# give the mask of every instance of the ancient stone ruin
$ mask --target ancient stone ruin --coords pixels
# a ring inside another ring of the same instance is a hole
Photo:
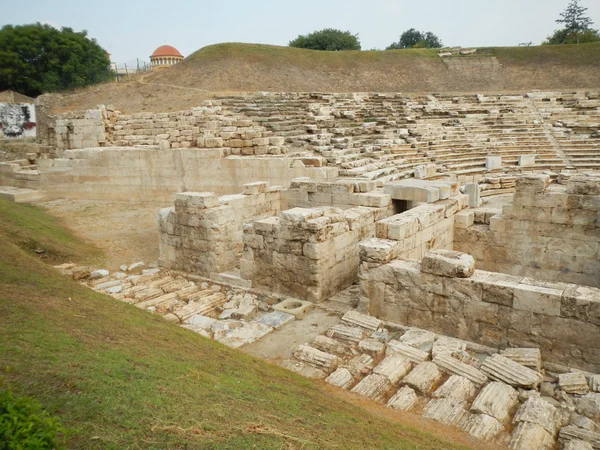
[[[276,334],[281,343],[279,356],[284,367],[403,411],[409,411],[514,449],[600,449],[600,100],[597,92],[582,92],[535,92],[511,95],[443,95],[279,93],[221,96],[185,112],[124,114],[105,106],[87,112],[50,115],[40,101],[38,115],[38,152],[29,159],[0,164],[0,184],[10,186],[13,195],[136,201],[148,198],[165,202],[158,219],[160,258],[156,269],[90,273],[82,278],[87,285],[232,347],[250,349]],[[320,309],[337,314],[335,323],[322,323],[302,342],[292,341],[287,331]],[[84,269],[63,265],[60,269],[74,276]]]

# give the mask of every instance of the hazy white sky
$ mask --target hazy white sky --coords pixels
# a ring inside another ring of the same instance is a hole
[[[121,63],[139,58],[146,61],[155,48],[166,43],[175,46],[185,56],[204,46],[221,42],[246,42],[285,45],[298,35],[325,28],[336,28],[358,33],[363,49],[382,48],[397,40],[404,30],[411,28],[436,33],[446,46],[512,46],[529,41],[538,44],[559,27],[555,20],[568,4],[570,0],[430,0],[423,2],[403,0],[298,0],[291,2],[280,0],[222,0],[218,1],[198,0],[193,1],[173,0],[30,0],[24,4],[1,8],[0,25],[46,22],[56,26],[68,26],[78,31],[85,29],[104,48],[112,54],[112,60]],[[593,28],[600,28],[600,0],[582,0],[581,4],[588,8],[587,14],[595,21]]]

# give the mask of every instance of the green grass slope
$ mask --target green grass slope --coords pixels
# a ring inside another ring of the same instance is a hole
[[[151,81],[217,91],[313,91],[332,92],[355,91],[404,92],[477,91],[541,89],[597,88],[600,84],[597,74],[600,69],[600,43],[575,45],[497,48],[480,48],[477,54],[462,58],[471,61],[495,57],[501,65],[497,70],[478,63],[460,70],[447,68],[435,49],[409,49],[389,51],[354,51],[326,52],[256,44],[225,43],[205,47],[190,55],[180,64],[152,75]]]
[[[330,393],[316,383],[211,341],[177,326],[164,322],[161,318],[94,292],[61,275],[33,253],[28,243],[31,235],[35,235],[39,246],[50,248],[59,243],[64,252],[55,254],[56,263],[89,248],[65,232],[56,221],[35,207],[16,205],[0,199],[0,386],[9,385],[22,394],[35,397],[72,432],[68,442],[71,448],[121,449],[126,448],[316,448],[362,448],[450,449],[459,447],[424,432],[420,432],[354,405],[349,400]]]

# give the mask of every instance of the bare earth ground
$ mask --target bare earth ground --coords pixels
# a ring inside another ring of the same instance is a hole
[[[157,202],[138,202],[134,203],[110,201],[80,200],[70,200],[63,199],[44,202],[39,204],[53,215],[61,219],[66,226],[78,236],[100,248],[104,254],[103,268],[113,271],[118,269],[119,265],[142,261],[147,265],[156,264],[158,257],[158,231],[157,218],[159,209],[171,205]]]

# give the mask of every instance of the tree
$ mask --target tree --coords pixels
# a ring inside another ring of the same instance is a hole
[[[86,31],[76,32],[64,26],[61,31],[49,25],[36,24],[17,26],[7,25],[0,29],[0,91],[10,89],[29,96],[36,96],[43,93],[81,87],[110,80],[113,76],[108,55],[93,39],[88,39]]]
[[[352,34],[348,31],[344,31],[329,28],[313,32],[307,35],[300,35],[295,39],[289,42],[290,47],[318,50],[332,51],[349,50],[361,50],[360,42],[357,34]]]
[[[398,42],[394,42],[385,49],[387,50],[413,48],[440,48],[443,46],[442,42],[438,36],[431,32],[420,32],[413,28],[412,28],[402,33]]]
[[[579,0],[571,0],[566,9],[560,14],[561,18],[556,20],[556,23],[563,24],[564,28],[556,31],[543,43],[548,44],[564,44],[575,43],[596,42],[600,41],[598,30],[594,30],[589,27],[594,23],[585,13],[588,8],[579,5]]]

